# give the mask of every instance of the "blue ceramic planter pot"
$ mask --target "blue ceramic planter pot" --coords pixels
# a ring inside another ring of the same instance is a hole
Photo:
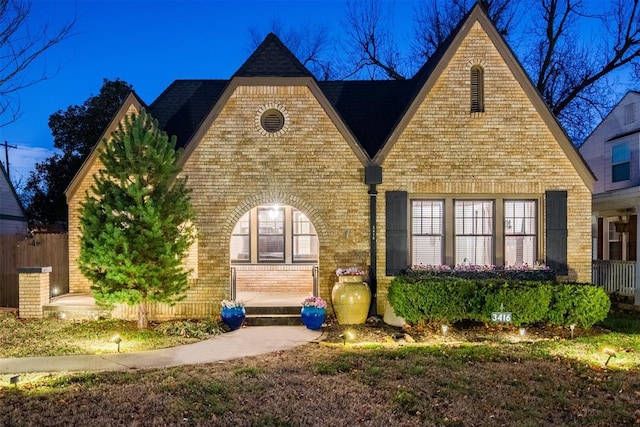
[[[235,330],[240,328],[244,322],[246,315],[244,307],[228,308],[223,307],[221,312],[221,316],[222,320],[231,330]]]
[[[301,315],[302,323],[309,329],[314,330],[321,329],[325,319],[326,315],[326,309],[322,308],[303,306],[301,311]]]

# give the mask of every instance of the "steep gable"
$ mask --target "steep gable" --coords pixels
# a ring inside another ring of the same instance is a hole
[[[254,52],[237,71],[233,77],[313,77],[312,73],[302,64],[280,40],[275,34],[270,33]]]
[[[591,189],[595,177],[583,159],[543,100],[514,54],[489,19],[479,3],[471,11],[448,42],[443,47],[443,51],[438,53],[437,63],[429,62],[416,75],[416,84],[422,79],[424,82],[409,106],[405,114],[385,144],[375,157],[374,162],[381,164],[392,149],[395,143],[418,110],[428,98],[431,91],[441,75],[448,67],[450,62],[470,34],[475,25],[479,25],[485,35],[489,39],[513,78],[524,92],[530,104],[537,112],[563,152],[585,183]],[[465,103],[468,99],[468,87],[460,86],[452,93],[464,93]],[[475,57],[469,56],[468,61],[473,62]]]
[[[4,166],[0,162],[0,233],[9,233],[22,232],[26,231],[27,225],[26,215],[6,172]]]

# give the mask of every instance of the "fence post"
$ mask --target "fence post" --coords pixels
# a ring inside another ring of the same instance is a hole
[[[53,267],[26,267],[18,268],[19,280],[19,318],[36,318],[41,319],[43,316],[43,306],[49,302],[50,284],[50,274]]]

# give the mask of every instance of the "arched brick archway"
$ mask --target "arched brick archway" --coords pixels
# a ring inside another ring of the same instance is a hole
[[[315,209],[303,199],[293,195],[279,192],[269,192],[251,196],[242,201],[233,211],[224,227],[224,232],[230,247],[230,262],[232,274],[232,292],[238,300],[242,300],[249,306],[298,306],[304,297],[317,293],[317,278],[320,244],[327,236],[327,228]],[[259,234],[264,232],[266,223],[276,227],[281,227],[281,231],[271,235]],[[306,228],[308,232],[301,234],[301,228]],[[270,242],[274,244],[275,249],[268,248]]]

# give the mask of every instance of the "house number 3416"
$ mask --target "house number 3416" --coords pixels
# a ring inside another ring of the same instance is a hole
[[[491,316],[491,320],[494,322],[506,323],[512,321],[512,313],[510,312],[492,312]]]

